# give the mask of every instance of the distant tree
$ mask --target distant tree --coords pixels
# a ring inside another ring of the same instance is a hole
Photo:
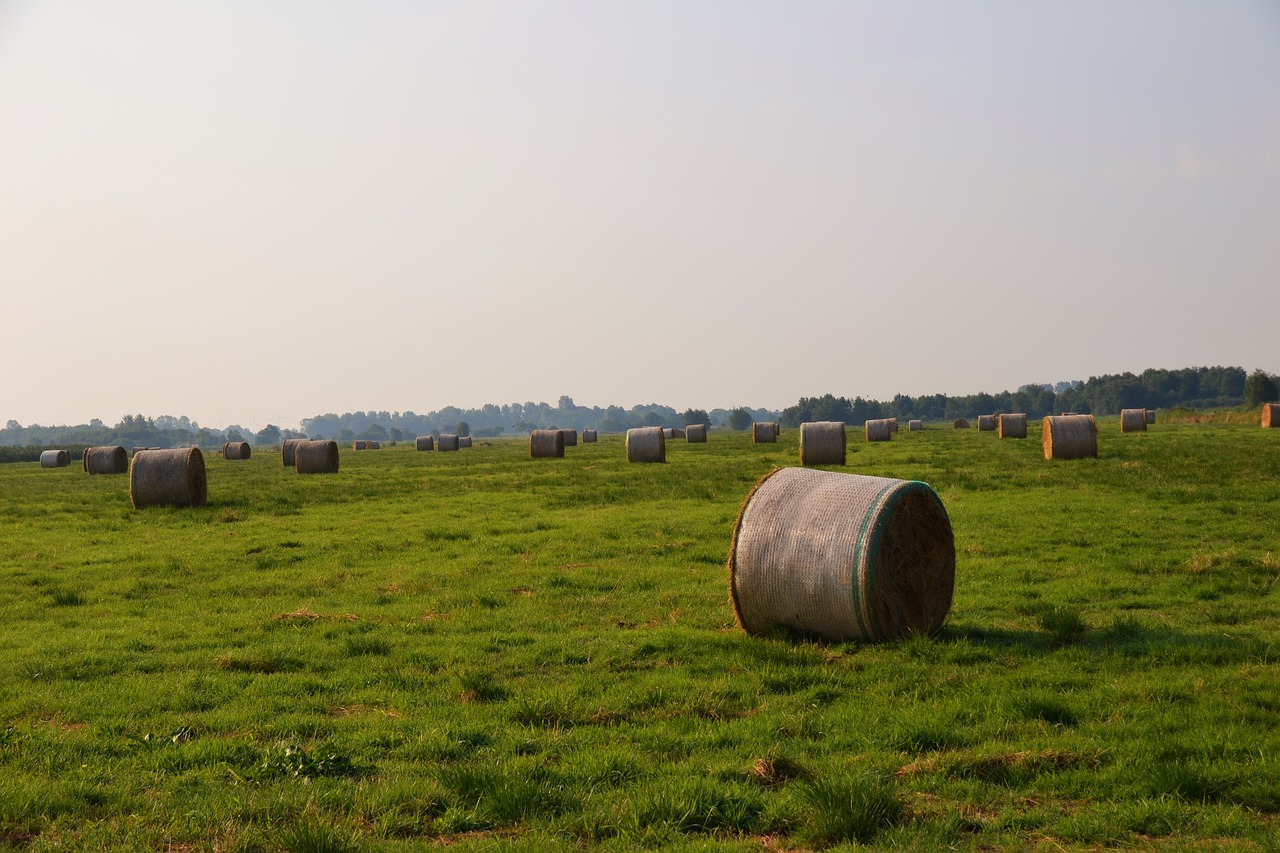
[[[241,442],[245,441],[242,435],[235,429],[230,429],[225,434],[225,440],[228,442]]]
[[[388,435],[386,428],[381,424],[375,423],[370,425],[363,431],[363,435],[369,440],[382,441],[387,439]]]
[[[268,423],[268,425],[256,433],[254,439],[254,444],[258,446],[267,446],[279,444],[281,441],[281,431],[279,427]]]
[[[465,421],[460,421],[455,425],[454,430],[455,434],[461,437],[470,436],[471,432],[469,424]]]
[[[685,425],[692,425],[703,424],[710,425],[711,421],[710,415],[705,410],[690,408],[684,411],[681,416]]]
[[[517,434],[530,432],[538,427],[536,424],[532,422],[524,420],[521,420],[512,425],[513,431]]]
[[[353,430],[349,428],[342,428],[337,435],[337,440],[345,443],[354,439],[355,438],[355,434]]]
[[[397,442],[403,439],[404,435],[401,429],[397,427],[391,427],[388,431],[391,440]]]
[[[1249,375],[1245,383],[1244,392],[1246,400],[1249,405],[1259,405],[1266,402],[1273,402],[1280,398],[1280,386],[1277,382],[1277,377],[1270,375],[1259,368]]]
[[[728,417],[728,426],[734,430],[745,430],[751,426],[753,421],[753,417],[750,411],[744,407],[738,407],[731,410]]]

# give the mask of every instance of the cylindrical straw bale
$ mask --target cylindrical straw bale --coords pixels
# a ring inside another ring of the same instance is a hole
[[[596,429],[583,429],[582,438],[583,443],[597,443],[598,439],[598,433]]]
[[[1156,423],[1156,411],[1153,409],[1144,409],[1145,424],[1151,425]]]
[[[473,446],[473,437],[469,435],[467,436],[458,436],[458,442],[459,448],[469,448]]]
[[[1121,428],[1121,433],[1130,432],[1146,431],[1146,418],[1144,409],[1123,409],[1120,416]]]
[[[1092,415],[1072,415],[1068,416],[1047,416],[1042,421],[1042,443],[1046,459],[1075,459],[1091,457],[1097,457],[1096,423]]]
[[[1000,438],[1027,438],[1027,413],[1009,413],[998,415],[998,432]]]
[[[753,422],[752,429],[753,443],[776,443],[778,435],[774,422]]]
[[[970,425],[967,419],[963,418],[958,418],[953,421],[953,428],[958,429],[969,429]]]
[[[455,434],[440,434],[436,442],[437,452],[457,451],[459,448],[459,436]]]
[[[529,452],[531,458],[561,458],[565,457],[564,440],[564,432],[560,430],[542,429],[531,430],[529,442]]]
[[[567,447],[578,446],[578,433],[576,429],[566,429],[568,428],[560,430],[564,437],[564,446]]]
[[[997,417],[994,415],[978,415],[978,427],[979,431],[993,431],[997,429]]]
[[[82,460],[82,467],[85,472],[91,474],[122,474],[127,472],[129,468],[129,455],[123,446],[103,446],[86,448]]]
[[[70,454],[65,450],[61,449],[43,450],[40,456],[40,464],[42,468],[57,468],[69,466],[70,460]]]
[[[707,439],[707,428],[706,424],[691,424],[686,426],[686,438],[689,443],[706,443]]]
[[[846,433],[845,424],[840,421],[823,421],[821,422],[808,422],[800,424],[799,447],[799,456],[801,465],[846,465]]]
[[[239,442],[225,442],[223,448],[223,455],[225,459],[232,460],[247,460],[251,458],[251,450],[250,445],[246,442],[241,441]]]
[[[434,451],[434,440],[432,436],[427,435],[425,436],[418,436],[415,440],[415,446],[417,451]]]
[[[293,467],[295,463],[296,449],[297,445],[308,439],[284,439],[282,443],[281,453],[282,463],[283,467]]]
[[[924,427],[922,419],[911,419],[909,422],[909,431],[922,431]]]
[[[626,456],[629,463],[648,462],[665,462],[665,431],[659,427],[642,427],[629,429],[626,434],[625,443]]]
[[[295,445],[294,454],[296,471],[301,474],[324,473],[337,473],[339,469],[339,450],[336,440],[302,440]]]
[[[767,422],[772,426],[775,438],[779,438],[781,434],[781,428],[779,422]]]
[[[1273,428],[1280,427],[1280,403],[1266,403],[1262,405],[1261,418],[1261,424],[1262,428]]]
[[[865,438],[867,442],[891,441],[892,436],[892,431],[888,419],[869,419],[864,423]]]
[[[887,419],[886,419],[888,423],[890,432],[894,434],[898,433],[899,429],[898,421],[896,417],[892,417]]]
[[[925,483],[787,467],[765,476],[755,485],[738,515],[729,556],[732,601],[739,624],[750,634],[767,634],[780,628],[835,641],[855,640],[878,642],[939,632],[952,603],[955,568],[954,538],[946,509],[933,489]]]
[[[206,505],[207,493],[206,471],[202,452],[197,448],[189,448],[142,451],[134,456],[130,470],[130,499],[135,510],[153,506],[198,507]]]
[[[669,439],[674,438],[674,429],[670,428],[664,428],[662,429],[664,439]]]

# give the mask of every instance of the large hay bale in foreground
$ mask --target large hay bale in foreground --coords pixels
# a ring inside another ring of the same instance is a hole
[[[99,446],[85,449],[82,459],[82,467],[85,472],[92,475],[101,474],[125,474],[129,468],[129,455],[123,446]]]
[[[1275,428],[1280,427],[1280,403],[1266,403],[1262,405],[1261,418],[1261,424],[1262,428]]]
[[[582,438],[583,443],[597,443],[598,439],[598,433],[596,429],[583,429]]]
[[[529,445],[530,458],[561,458],[565,457],[564,440],[564,432],[560,430],[542,429],[535,429],[530,432]]]
[[[459,436],[455,434],[440,434],[436,442],[437,452],[442,452],[457,451],[459,448]]]
[[[282,465],[285,467],[295,467],[296,448],[298,444],[309,439],[300,439],[295,438],[283,440],[281,450]]]
[[[1144,409],[1122,409],[1120,415],[1121,433],[1146,431],[1146,417]]]
[[[1070,415],[1068,416],[1046,416],[1042,423],[1042,443],[1046,459],[1075,459],[1097,457],[1096,423],[1092,415]]]
[[[1156,411],[1153,409],[1143,409],[1146,424],[1151,425],[1156,423]]]
[[[564,435],[564,446],[569,447],[578,446],[578,433],[576,429],[570,429],[566,428],[559,430]]]
[[[626,458],[629,463],[665,462],[665,437],[664,430],[660,427],[642,427],[629,429],[626,434],[625,443]]]
[[[1018,438],[1023,439],[1027,438],[1027,413],[1011,413],[998,415],[998,434],[1000,438]]]
[[[239,442],[226,442],[223,446],[223,458],[230,460],[247,460],[251,458],[251,449],[248,442],[241,441]]]
[[[778,431],[774,422],[754,422],[752,425],[752,437],[753,443],[776,443],[778,436]]]
[[[687,443],[706,443],[707,439],[707,428],[706,424],[690,424],[685,428]]]
[[[822,422],[805,422],[800,425],[799,448],[799,457],[801,465],[846,465],[846,434],[845,423],[838,421],[824,421]]]
[[[892,430],[888,419],[868,419],[864,424],[865,441],[870,442],[890,441],[892,437]]]
[[[970,425],[969,421],[962,417],[954,420],[953,423],[953,428],[958,429],[969,429]]]
[[[911,419],[909,422],[909,431],[922,431],[924,427],[922,419]]]
[[[951,606],[955,568],[954,538],[948,516],[939,496],[926,483],[786,467],[763,477],[753,488],[738,515],[729,556],[732,601],[739,624],[750,634],[768,634],[780,628],[835,641],[855,640],[878,642],[938,632]]]
[[[979,431],[993,431],[997,429],[997,419],[995,415],[981,415],[977,418]]]
[[[153,506],[198,507],[206,505],[207,495],[206,471],[202,453],[197,447],[164,450],[146,450],[134,455],[130,470],[130,498],[134,509],[140,509]]]
[[[432,436],[428,435],[426,436],[418,436],[415,440],[415,449],[418,451],[434,451],[434,440]]]
[[[57,468],[69,466],[70,460],[70,455],[67,450],[60,449],[42,450],[40,457],[40,466],[43,468]]]
[[[298,473],[303,474],[328,473],[337,473],[339,469],[339,450],[336,440],[303,440],[296,445],[294,450],[295,466]]]
[[[458,436],[458,442],[459,448],[469,448],[473,446],[473,437],[469,435],[467,436]]]

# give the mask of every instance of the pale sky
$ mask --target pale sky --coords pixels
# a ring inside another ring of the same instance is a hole
[[[206,426],[296,426],[303,416],[358,410],[417,411],[573,397],[580,405],[783,408],[808,395],[970,394],[1121,371],[1223,364],[1280,372],[1280,1],[1258,0],[701,2],[391,2],[0,0],[0,422],[75,424],[132,413],[186,415]]]

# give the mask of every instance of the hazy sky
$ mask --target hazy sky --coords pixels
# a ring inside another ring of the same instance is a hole
[[[72,424],[133,413],[187,415],[204,425],[295,426],[306,416],[363,409],[412,410],[573,397],[580,405],[787,406],[808,395],[968,394],[1132,369],[1224,364],[1280,371],[1280,4],[1272,0],[1103,0],[1099,2],[710,2],[384,2],[0,0],[0,422]]]

